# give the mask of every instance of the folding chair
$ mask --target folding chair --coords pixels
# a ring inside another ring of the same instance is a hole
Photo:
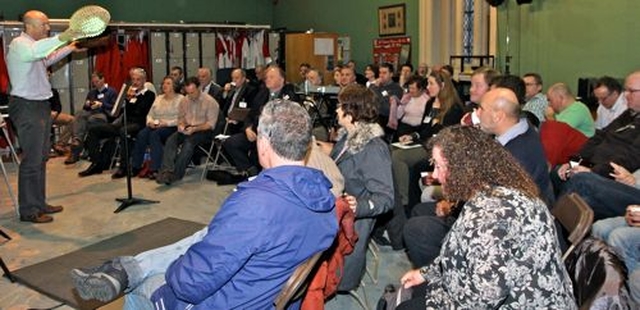
[[[9,152],[15,164],[19,167],[20,161],[14,148],[9,134],[7,128],[7,124],[4,119],[5,115],[0,114],[0,127],[2,134],[6,141],[9,149]],[[10,198],[12,200],[17,217],[20,217],[19,211],[19,207],[18,202],[13,192],[12,186],[9,180],[8,173],[1,157],[7,153],[4,151],[0,153],[0,165]]]
[[[222,134],[214,136],[211,142],[210,146],[208,150],[200,144],[198,147],[199,149],[206,154],[207,158],[204,165],[201,176],[201,180],[202,182],[205,178],[207,171],[214,170],[222,165],[217,164],[221,157],[228,166],[232,166],[228,158],[223,154],[222,149],[222,142],[228,138],[227,131],[229,124],[226,120]],[[214,146],[216,148],[216,152],[213,156]],[[210,164],[213,166],[209,169]]]
[[[274,303],[276,310],[284,310],[290,302],[299,298],[303,295],[310,281],[313,277],[311,276],[312,272],[323,252],[318,252],[309,258],[295,269],[294,273],[290,277],[285,284],[279,295],[277,297]]]
[[[571,193],[561,197],[555,204],[551,212],[558,221],[559,221],[569,234],[568,239],[571,243],[571,246],[567,249],[562,258],[563,262],[574,249],[578,243],[582,241],[589,231],[593,222],[593,211],[583,199],[577,193]]]

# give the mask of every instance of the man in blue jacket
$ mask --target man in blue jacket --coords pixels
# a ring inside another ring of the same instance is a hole
[[[127,292],[125,309],[270,309],[281,288],[297,266],[315,253],[325,250],[332,244],[338,228],[334,206],[335,199],[330,190],[331,184],[321,171],[304,166],[304,158],[311,139],[311,123],[307,112],[296,103],[287,101],[273,101],[264,106],[257,131],[257,146],[260,163],[266,169],[253,180],[239,184],[237,190],[229,196],[207,228],[189,237],[171,245],[141,253],[134,257],[119,257],[97,268],[72,270],[72,277],[81,297],[87,299],[93,298],[105,301],[113,299],[123,291]]]

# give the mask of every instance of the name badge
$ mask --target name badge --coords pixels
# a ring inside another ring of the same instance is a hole
[[[432,117],[431,116],[427,116],[423,119],[423,123],[426,124],[430,123],[432,119]]]
[[[137,101],[137,97],[133,97],[135,98],[131,98],[129,101],[129,103],[135,103]]]
[[[101,93],[97,95],[98,100],[99,99],[103,99],[104,98],[104,94]]]
[[[289,100],[290,99],[289,95],[284,95],[286,96],[283,96],[284,101],[285,100]]]
[[[247,103],[243,101],[239,102],[239,107],[241,108],[245,108],[247,107]]]
[[[387,91],[385,90],[381,92],[381,93],[383,97],[387,97],[389,95]]]

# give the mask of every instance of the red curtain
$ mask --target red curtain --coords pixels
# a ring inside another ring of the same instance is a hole
[[[151,75],[149,62],[148,47],[148,43],[145,36],[139,35],[132,35],[127,42],[125,51],[123,57],[122,62],[124,70],[126,76],[128,72],[131,68],[138,67],[143,68],[147,73],[147,80],[151,82]]]
[[[9,78],[5,60],[5,56],[4,49],[3,40],[0,36],[0,53],[2,57],[0,57],[0,93],[8,93],[9,82]]]
[[[106,82],[117,91],[119,90],[124,81],[122,71],[122,56],[115,36],[112,36],[110,43],[106,46],[101,48],[97,51],[95,61],[95,70],[103,73],[105,77]]]

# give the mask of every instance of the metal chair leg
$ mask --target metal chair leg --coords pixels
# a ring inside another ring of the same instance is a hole
[[[9,180],[8,173],[1,158],[0,159],[0,168],[1,168],[4,179],[7,186],[8,192],[11,200],[12,200],[14,207],[16,215],[18,218],[20,217],[19,208],[18,202],[14,194],[11,184]],[[3,236],[7,236],[5,235],[3,234]]]
[[[370,307],[367,300],[366,293],[365,289],[364,288],[365,285],[362,281],[360,286],[354,290],[349,291],[348,294],[354,298],[356,300],[363,310],[368,310],[371,308]],[[364,298],[360,297],[360,296],[356,290],[361,289],[363,293]]]
[[[8,268],[5,264],[1,257],[0,258],[0,267],[4,273],[7,278],[12,282],[15,282],[15,280]],[[11,240],[11,237],[5,233],[1,228],[0,231],[0,235],[9,240]]]
[[[378,253],[379,249],[375,242],[371,240],[368,245],[368,250],[371,252],[374,266],[373,267],[373,271],[370,270],[369,266],[366,266],[365,270],[367,275],[371,280],[374,284],[378,285],[378,277],[379,261],[379,257]]]

